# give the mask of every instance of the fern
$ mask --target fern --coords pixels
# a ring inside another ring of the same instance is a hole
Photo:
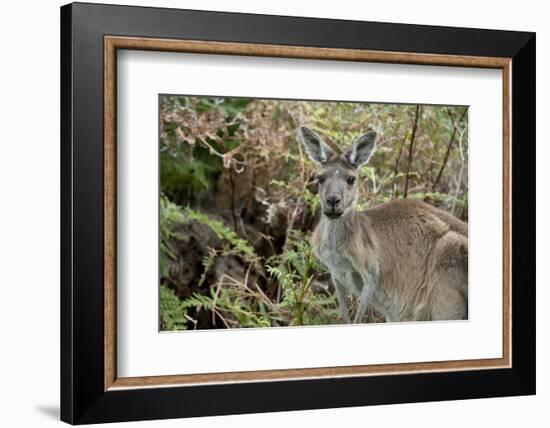
[[[206,276],[214,264],[218,253],[216,250],[211,248],[209,251],[208,255],[203,258],[202,262],[204,269],[202,274],[197,285],[200,288],[205,281],[206,279]]]
[[[211,296],[198,294],[199,293],[193,293],[193,295],[186,299],[182,301],[182,308],[186,309],[192,308],[198,310],[205,310],[210,311],[213,306],[213,300]]]
[[[282,291],[282,297],[279,307],[288,312],[289,318],[288,323],[292,325],[321,324],[335,321],[335,314],[336,302],[334,296],[325,296],[314,293],[311,289],[311,285],[317,273],[324,270],[313,254],[309,241],[309,237],[298,231],[291,231],[288,248],[283,253],[269,259],[269,263],[265,267],[270,276],[277,280]]]
[[[178,231],[178,226],[187,222],[186,216],[178,206],[170,201],[161,193],[160,200],[160,266],[162,276],[168,276],[169,272],[169,266],[168,259],[176,259],[173,246],[174,241],[189,239],[186,235]]]
[[[213,319],[217,322],[221,319],[227,327],[259,327],[281,325],[324,324],[336,321],[336,302],[334,296],[313,292],[310,286],[318,272],[322,272],[323,268],[313,254],[308,236],[299,231],[291,231],[286,249],[283,253],[267,259],[263,267],[270,278],[276,281],[281,290],[281,298],[279,302],[263,301],[247,288],[247,284],[230,281],[223,282],[216,287],[212,286],[206,294],[195,293],[184,300],[179,300],[171,290],[162,285],[161,292],[161,323],[165,330],[179,330],[188,328],[189,322],[197,323],[188,313],[211,312]],[[203,271],[198,282],[199,287],[203,285],[218,256],[236,255],[242,258],[254,271],[262,270],[254,249],[248,241],[241,238],[235,232],[221,221],[213,219],[206,214],[188,207],[182,208],[169,201],[165,196],[161,196],[161,266],[164,276],[169,259],[174,259],[173,241],[187,239],[185,235],[178,231],[178,226],[193,221],[206,226],[223,242],[223,249],[210,249],[208,254],[202,259]]]
[[[230,228],[220,221],[212,219],[207,215],[199,211],[197,211],[187,207],[184,212],[187,218],[209,227],[217,236],[221,240],[228,244],[233,251],[243,256],[247,259],[251,259],[255,258],[255,251],[251,244],[247,241],[238,237],[235,231]]]
[[[176,296],[174,291],[164,285],[160,285],[160,317],[161,329],[170,331],[177,330],[183,330],[187,329],[187,312],[185,303]]]

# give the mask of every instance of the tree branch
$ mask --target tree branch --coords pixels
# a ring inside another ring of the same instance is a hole
[[[453,130],[447,146],[447,148],[442,165],[441,166],[436,178],[432,185],[432,191],[435,191],[435,189],[440,180],[444,170],[447,164],[452,146],[455,140],[456,134],[458,130],[458,125],[463,119],[467,111],[467,108],[465,108],[461,116],[457,122],[455,122],[454,118],[450,109],[447,107],[447,112],[450,117],[453,124]]]
[[[414,141],[415,143],[417,132],[419,119],[421,111],[421,106],[417,104],[416,109],[415,116],[413,124],[413,127],[410,140],[408,158],[407,172],[406,174],[404,192],[404,198],[406,198],[408,193],[409,180],[409,176],[413,157]]]
[[[401,143],[397,158],[396,158],[393,171],[392,192],[392,199],[394,198],[396,191],[396,181],[398,172],[399,164],[401,158],[404,145],[406,141],[407,135],[407,133],[405,133],[401,142]]]
[[[460,193],[460,192],[465,164],[465,159],[462,146],[462,141],[464,132],[462,131],[459,136],[458,142],[459,146],[459,151],[461,160],[461,164],[458,177],[456,183],[456,187],[453,199],[451,208],[451,212],[454,216],[455,210],[456,202]]]

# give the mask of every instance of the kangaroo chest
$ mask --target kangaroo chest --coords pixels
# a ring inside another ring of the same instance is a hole
[[[321,261],[329,270],[334,281],[338,281],[341,285],[350,290],[356,295],[360,294],[363,285],[363,281],[361,275],[355,267],[350,256],[346,252],[341,249],[325,246],[318,249],[318,255]]]
[[[327,244],[316,247],[317,254],[322,263],[327,267],[336,286],[340,285],[351,291],[354,295],[359,296],[364,286],[373,286],[373,292],[370,303],[377,311],[387,316],[388,319],[393,319],[393,307],[395,303],[386,291],[380,281],[379,272],[370,272],[367,266],[360,266],[361,272],[355,266],[351,255],[347,253],[344,247]],[[376,283],[366,284],[365,281],[376,277]]]
[[[330,248],[320,248],[319,257],[320,259],[331,272],[343,272],[354,271],[355,269],[351,260],[342,250]]]

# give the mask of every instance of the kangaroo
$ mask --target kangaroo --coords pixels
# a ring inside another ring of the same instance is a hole
[[[369,304],[389,322],[401,321],[452,320],[468,318],[468,238],[467,224],[448,213],[423,202],[405,199],[391,201],[363,211],[355,210],[358,193],[357,178],[358,170],[369,161],[375,149],[376,133],[371,131],[358,138],[347,153],[339,154],[334,151],[311,129],[302,126],[301,133],[304,146],[310,158],[319,165],[318,181],[320,202],[322,211],[321,218],[313,233],[312,246],[316,255],[329,271],[335,288],[341,317],[344,323],[350,323],[350,316],[346,301],[346,290],[350,290],[359,300],[353,323],[361,323]]]

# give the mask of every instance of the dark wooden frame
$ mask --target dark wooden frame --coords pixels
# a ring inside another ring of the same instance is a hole
[[[72,4],[61,8],[61,188],[62,192],[61,213],[61,418],[70,424],[331,407],[528,394],[535,393],[535,35],[530,33],[256,15],[83,4]],[[221,376],[201,375],[194,379],[185,376],[117,379],[115,362],[115,274],[116,268],[115,215],[116,197],[115,140],[116,118],[115,98],[116,48],[289,57],[452,65],[503,69],[504,179],[504,339],[503,359],[497,361],[475,360],[446,366],[430,363],[384,367],[345,368],[344,373],[334,368],[260,372]],[[152,385],[163,388],[143,388]]]
[[[104,211],[104,319],[105,341],[104,357],[105,391],[120,388],[168,385],[188,385],[267,380],[287,380],[294,379],[372,375],[438,371],[504,368],[511,368],[511,265],[510,261],[511,243],[510,225],[511,201],[510,160],[511,62],[509,58],[393,52],[383,52],[361,49],[330,48],[210,41],[129,37],[106,35],[104,39]],[[364,62],[404,63],[491,68],[501,70],[503,103],[502,113],[503,135],[503,207],[502,230],[503,242],[502,357],[498,358],[440,361],[429,361],[413,363],[344,366],[196,374],[135,377],[117,377],[116,372],[116,295],[116,182],[116,133],[117,53],[118,49],[129,50],[142,50],[193,53],[299,58]]]

